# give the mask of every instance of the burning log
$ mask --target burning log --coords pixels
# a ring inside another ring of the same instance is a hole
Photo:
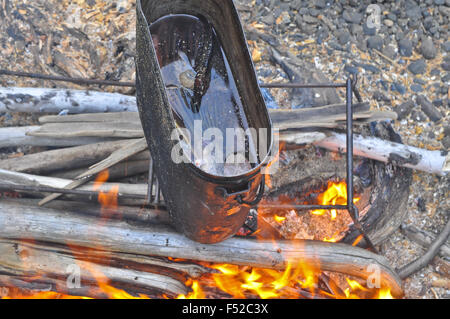
[[[187,294],[187,287],[181,282],[169,276],[148,271],[141,271],[111,266],[84,260],[82,259],[97,258],[105,261],[108,254],[102,253],[92,254],[86,255],[86,253],[75,251],[65,251],[57,247],[45,246],[33,243],[0,240],[0,272],[11,276],[30,277],[38,277],[43,274],[51,278],[66,278],[70,275],[70,271],[74,266],[79,268],[80,281],[88,285],[104,285],[111,281],[116,283],[120,283],[150,290],[158,290],[172,295]]]
[[[38,279],[21,276],[0,275],[0,287],[9,287],[7,298],[26,298],[29,294],[34,298],[53,298],[57,299],[62,297],[65,299],[77,298],[75,296],[86,298],[101,299],[109,298],[107,294],[99,288],[94,286],[77,288],[68,288],[66,280],[61,280],[44,276],[43,276]],[[21,291],[19,292],[13,292],[18,289]]]
[[[16,172],[0,169],[0,178],[4,184],[8,184],[13,191],[14,186],[30,186],[30,192],[33,192],[33,187],[39,188],[40,187],[48,187],[52,188],[63,189],[68,185],[73,182],[72,180],[34,175]],[[93,183],[88,183],[78,188],[79,191],[83,192],[84,198],[86,195],[90,195],[95,199],[97,199],[98,192],[102,192],[106,193],[111,192],[112,189],[118,189],[118,193],[119,199],[123,194],[133,198],[140,198],[145,199],[147,194],[147,185],[141,184],[113,183],[105,183],[100,186],[99,187],[98,191],[93,191]],[[142,204],[143,202],[136,201],[136,205]],[[42,190],[38,191],[42,193]]]
[[[288,261],[294,264],[306,263],[326,271],[338,272],[370,280],[374,266],[378,270],[381,287],[389,287],[393,296],[402,296],[401,282],[386,260],[382,257],[365,250],[343,244],[335,244],[312,241],[280,241],[275,244],[271,241],[257,241],[245,239],[232,238],[220,243],[210,245],[197,243],[190,240],[166,226],[160,225],[130,225],[124,221],[110,220],[99,223],[98,219],[87,216],[82,216],[48,208],[38,207],[4,201],[0,203],[0,226],[2,230],[2,237],[6,239],[27,239],[50,243],[67,243],[82,247],[97,248],[100,242],[103,249],[108,251],[146,255],[163,256],[220,263],[229,263],[264,268],[283,269]]]

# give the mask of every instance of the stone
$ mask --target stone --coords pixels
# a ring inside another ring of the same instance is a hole
[[[406,15],[410,20],[418,20],[420,19],[422,14],[419,6],[416,5],[406,10]]]
[[[428,116],[428,118],[434,122],[436,122],[442,119],[442,115],[439,111],[425,96],[421,95],[417,96],[416,101],[421,107],[422,111]]]
[[[450,147],[450,136],[445,137],[442,141],[442,143],[446,150],[447,148],[447,151]]]
[[[402,38],[398,43],[398,46],[399,54],[403,56],[407,56],[408,57],[412,55],[413,46],[412,45],[412,41],[406,38]]]
[[[350,27],[350,30],[351,34],[355,36],[355,37],[359,35],[363,34],[363,27],[360,25],[356,24],[352,24]]]
[[[391,44],[388,45],[383,48],[383,49],[382,53],[388,57],[392,59],[394,59],[396,55],[396,48]]]
[[[398,116],[398,120],[401,120],[406,118],[411,112],[414,106],[415,105],[413,100],[409,100],[401,104],[394,108],[394,110],[397,114]]]
[[[350,34],[347,30],[343,30],[343,31],[338,32],[338,37],[337,35],[338,41],[341,45],[343,45],[347,44],[350,40]]]
[[[404,94],[406,93],[406,89],[401,83],[395,82],[393,83],[392,84],[392,85],[391,89],[400,93],[400,94]]]
[[[304,22],[308,23],[309,24],[316,24],[320,21],[318,19],[310,15],[306,15],[302,17]]]
[[[324,0],[318,0],[314,1],[314,4],[317,9],[325,9],[327,5],[326,1]]]
[[[408,65],[408,70],[412,73],[418,75],[416,74],[421,74],[425,73],[426,69],[426,63],[424,59],[420,59],[412,62]]]
[[[423,91],[423,87],[421,85],[417,84],[412,84],[410,87],[410,89],[414,92],[418,93]]]
[[[394,22],[393,21],[389,19],[386,19],[382,22],[388,27],[392,27],[394,24]]]
[[[441,64],[442,69],[444,69],[446,71],[450,71],[450,63],[446,62],[445,62]]]
[[[372,36],[367,39],[367,46],[369,49],[373,49],[382,50],[382,49],[384,42],[382,37],[378,35],[374,35],[376,36]]]
[[[444,51],[449,52],[450,52],[450,41],[446,41],[446,42],[441,45],[443,46],[441,46]]]
[[[423,57],[427,59],[433,59],[436,57],[437,53],[436,47],[435,47],[433,42],[431,38],[429,37],[427,37],[422,40],[421,48],[420,46],[420,51]]]
[[[274,24],[275,20],[275,19],[272,13],[269,13],[269,14],[263,17],[262,17],[261,21],[266,24],[270,26]]]
[[[359,13],[353,10],[344,10],[343,15],[342,15],[344,19],[347,23],[351,23],[360,24],[363,17],[362,14]]]
[[[374,36],[376,33],[376,28],[369,28],[365,22],[363,25],[363,30],[364,34],[370,36]]]

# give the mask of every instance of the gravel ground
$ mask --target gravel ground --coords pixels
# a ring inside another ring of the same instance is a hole
[[[240,11],[258,76],[264,83],[292,79],[287,68],[274,63],[273,49],[312,65],[332,81],[340,81],[350,74],[359,73],[359,87],[363,100],[370,101],[373,109],[394,110],[400,118],[392,124],[407,144],[434,150],[447,151],[450,146],[449,102],[450,62],[450,45],[449,34],[450,0],[404,1],[261,0],[238,0],[237,4]],[[0,68],[57,75],[128,81],[134,80],[135,24],[134,1],[73,0],[40,0],[34,1],[0,0]],[[450,208],[449,179],[415,171],[408,201],[408,213],[405,223],[437,235],[449,217]],[[450,290],[436,286],[436,279],[443,278],[449,283],[449,261],[439,258],[420,272],[405,280],[406,298],[450,298]],[[423,254],[424,250],[397,231],[381,248],[383,253],[397,268]],[[76,85],[46,81],[1,77],[0,86],[66,87],[80,88]],[[277,104],[286,107],[301,107],[314,102],[298,98],[298,94],[279,89],[270,91]],[[24,125],[36,122],[36,116],[20,114],[0,114],[0,126]],[[131,93],[129,89],[102,87],[101,90]],[[5,150],[9,154],[25,150]]]

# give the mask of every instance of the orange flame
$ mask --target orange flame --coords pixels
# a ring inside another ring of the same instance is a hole
[[[281,142],[279,146],[278,150],[273,159],[267,165],[265,171],[265,183],[268,188],[272,188],[272,181],[269,173],[270,171],[271,166],[279,161],[281,151],[283,150],[285,146],[285,142]]]
[[[318,196],[319,205],[347,205],[347,186],[345,181],[340,181],[342,182],[336,183],[332,181],[328,182],[328,186],[327,190]],[[329,210],[319,209],[311,212],[312,214],[317,215],[324,215]],[[329,211],[331,220],[335,220],[337,216],[337,210],[333,209]],[[360,198],[354,198],[353,203],[359,202]]]
[[[177,296],[177,299],[205,299],[205,295],[203,291],[200,286],[199,282],[196,280],[191,280],[189,279],[186,283],[186,285],[191,287],[192,291],[190,292],[186,295],[181,294]]]

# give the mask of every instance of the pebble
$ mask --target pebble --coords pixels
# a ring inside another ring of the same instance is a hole
[[[349,66],[351,65],[347,65],[344,67],[344,71],[349,73],[352,74],[357,74],[359,71],[357,67]]]
[[[373,49],[382,50],[383,44],[384,44],[383,39],[381,36],[377,35],[373,36],[372,36],[367,39],[367,46],[369,49]]]
[[[446,75],[441,78],[441,81],[445,83],[448,82],[450,82],[450,73],[447,73]]]
[[[435,47],[433,42],[431,38],[430,37],[426,37],[426,38],[422,40],[422,44],[420,48],[420,51],[424,58],[427,59],[433,59],[436,57],[437,53],[436,47]]]
[[[341,45],[343,45],[347,44],[350,40],[350,35],[349,31],[345,30],[338,32],[338,40]]]
[[[441,45],[443,46],[441,46],[444,51],[446,52],[450,52],[450,41],[446,41],[446,42]]]
[[[436,122],[442,119],[442,115],[439,111],[426,97],[422,95],[418,95],[416,99],[416,102],[420,105],[422,110],[428,117],[428,118],[434,122]]]
[[[406,38],[402,38],[398,43],[398,47],[400,55],[410,57],[412,54],[413,46],[411,40],[410,40]]]
[[[446,71],[450,71],[450,63],[446,62],[445,62],[441,64],[442,69],[444,69]]]
[[[441,72],[438,68],[435,68],[431,70],[430,73],[431,76],[439,76]]]
[[[442,141],[442,143],[444,147],[446,150],[450,149],[450,136],[446,136]]]
[[[394,111],[396,112],[398,116],[398,120],[401,120],[406,118],[411,112],[415,104],[413,100],[412,101],[411,99],[407,101],[396,107],[395,107]]]
[[[410,89],[414,92],[418,93],[423,91],[423,87],[419,84],[412,84],[410,87]]]
[[[386,19],[382,22],[388,27],[392,27],[394,24],[394,22],[393,21],[389,19]]]
[[[406,92],[406,88],[401,84],[397,82],[393,82],[395,83],[392,83],[391,89],[400,93],[401,94],[407,93]]]
[[[345,21],[349,23],[360,24],[363,17],[362,14],[358,13],[353,10],[346,9],[348,10],[344,10],[342,17],[343,17]]]
[[[412,62],[408,65],[408,69],[411,73],[416,74],[421,74],[425,73],[426,69],[426,63],[424,59],[420,59]]]
[[[369,28],[365,22],[363,25],[363,30],[364,34],[370,36],[374,36],[376,33],[376,28]]]

